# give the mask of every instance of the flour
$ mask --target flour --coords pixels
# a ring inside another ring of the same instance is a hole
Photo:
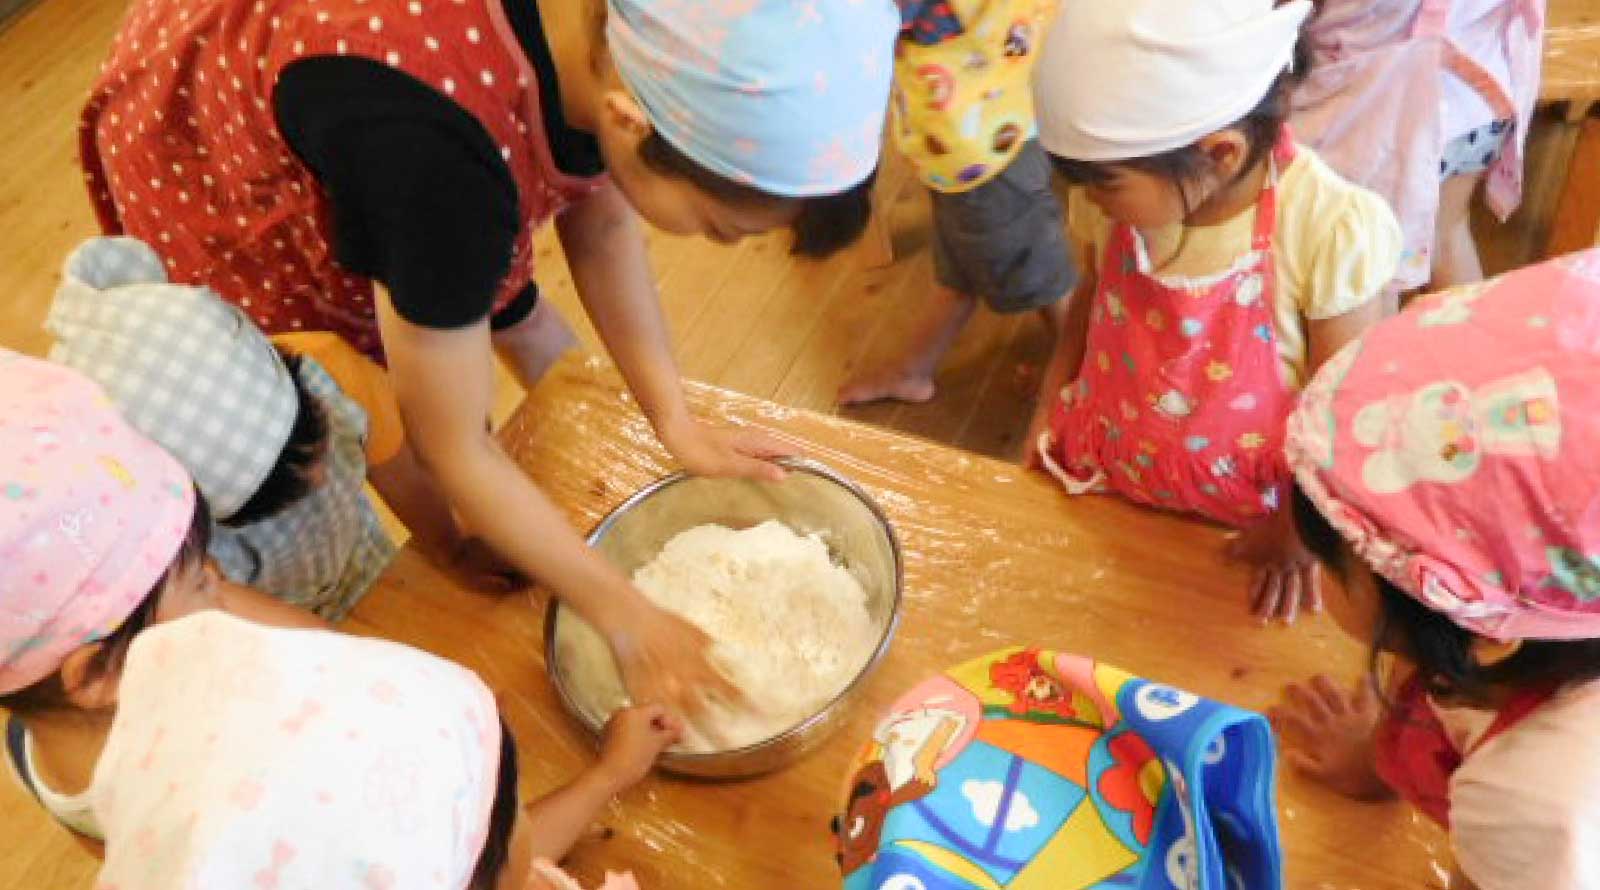
[[[850,571],[833,563],[825,544],[815,535],[801,536],[779,522],[769,521],[741,531],[711,524],[693,528],[674,536],[654,559],[637,570],[632,580],[652,601],[701,628],[714,642],[712,658],[753,703],[750,709],[713,708],[679,747],[687,751],[725,750],[761,742],[790,728],[819,711],[859,674],[877,645],[882,630],[868,612],[865,592]],[[605,714],[621,703],[621,685],[611,664],[610,675],[592,684],[589,676],[581,681],[602,700],[610,698],[610,707],[596,709]]]

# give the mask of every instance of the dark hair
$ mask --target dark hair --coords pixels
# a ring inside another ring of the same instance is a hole
[[[1291,110],[1291,99],[1294,88],[1306,77],[1311,65],[1310,51],[1305,41],[1297,41],[1292,65],[1279,75],[1260,102],[1243,117],[1224,128],[1241,131],[1249,147],[1248,153],[1233,181],[1241,179],[1261,164],[1276,145]],[[1062,176],[1075,185],[1096,185],[1105,183],[1113,177],[1113,167],[1123,166],[1167,179],[1177,186],[1187,211],[1192,211],[1188,186],[1202,177],[1211,167],[1210,161],[1196,143],[1153,155],[1110,162],[1082,161],[1051,155],[1052,164]]]
[[[189,529],[172,560],[140,603],[114,631],[97,641],[101,646],[90,656],[88,676],[92,681],[121,669],[132,641],[140,632],[153,624],[162,592],[173,579],[202,565],[210,539],[211,518],[209,509],[202,495],[196,490],[194,508]],[[0,697],[0,707],[22,717],[69,707],[67,692],[58,669],[49,676],[15,692]]]
[[[638,147],[639,158],[653,171],[664,176],[686,180],[702,191],[725,203],[749,205],[799,203],[798,212],[790,227],[794,235],[792,253],[812,258],[824,258],[855,242],[866,228],[871,214],[871,195],[876,176],[876,169],[856,186],[837,194],[800,198],[773,195],[715,174],[701,167],[664,139],[659,132],[652,132]]]
[[[228,527],[242,527],[272,516],[307,496],[312,489],[311,470],[326,451],[329,427],[322,405],[306,388],[300,377],[302,358],[279,348],[279,352],[288,369],[296,391],[297,409],[293,426],[276,463],[252,496],[234,513],[219,522]]]
[[[1416,664],[1427,691],[1436,696],[1458,698],[1470,703],[1487,703],[1494,688],[1527,689],[1550,688],[1569,683],[1600,679],[1600,639],[1575,641],[1524,641],[1514,655],[1492,666],[1481,666],[1471,653],[1475,635],[1414,598],[1381,575],[1374,574],[1382,611],[1372,644],[1372,665],[1382,649],[1398,652]],[[1297,485],[1294,498],[1295,519],[1304,543],[1335,576],[1344,579],[1353,553],[1340,535]]]
[[[495,796],[492,805],[488,830],[481,853],[467,890],[493,890],[509,858],[509,848],[518,806],[518,787],[519,768],[514,737],[502,718],[500,722],[501,733],[499,767]]]

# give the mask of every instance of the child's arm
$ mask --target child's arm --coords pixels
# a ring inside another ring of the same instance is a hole
[[[735,476],[775,480],[784,474],[770,459],[795,454],[795,448],[764,434],[713,427],[690,415],[655,289],[638,217],[614,185],[609,184],[557,216],[555,224],[580,300],[635,397],[663,444],[687,471],[698,475]]]
[[[1282,703],[1268,710],[1268,716],[1286,744],[1288,762],[1298,770],[1346,796],[1357,800],[1388,800],[1396,795],[1377,773],[1374,737],[1382,715],[1369,677],[1363,676],[1348,693],[1327,677],[1320,674],[1304,684],[1292,684],[1284,688]]]
[[[488,319],[462,329],[429,329],[408,322],[396,312],[386,293],[379,292],[376,302],[393,385],[407,433],[422,464],[443,491],[466,528],[577,611],[607,639],[634,701],[666,703],[686,714],[700,712],[706,693],[739,700],[738,692],[708,660],[709,639],[690,623],[650,602],[619,569],[587,547],[562,510],[513,461],[485,426],[492,409],[494,383]]]
[[[534,857],[557,861],[563,859],[613,798],[642,780],[649,772],[661,751],[679,739],[683,726],[659,706],[628,708],[615,714],[606,727],[598,760],[569,784],[529,804],[525,809],[532,831],[532,847]]]
[[[1308,357],[1307,378],[1351,341],[1358,338],[1368,329],[1381,321],[1385,314],[1385,298],[1379,296],[1344,314],[1308,322]]]
[[[470,589],[491,593],[503,593],[526,586],[526,579],[508,563],[502,560],[476,539],[462,535],[450,509],[449,504],[436,482],[425,470],[408,441],[384,464],[368,467],[368,480],[390,509],[411,534],[411,542],[437,567],[451,574],[459,582]]]
[[[1039,436],[1047,427],[1056,397],[1062,387],[1079,376],[1086,351],[1091,307],[1097,288],[1097,270],[1094,263],[1094,251],[1080,246],[1078,250],[1080,275],[1079,281],[1068,298],[1060,329],[1056,333],[1055,348],[1042,376],[1034,413],[1023,441],[1023,464],[1035,467],[1037,460],[1036,442]]]

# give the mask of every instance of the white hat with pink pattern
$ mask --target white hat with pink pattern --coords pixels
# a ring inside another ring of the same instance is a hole
[[[118,711],[88,794],[106,836],[106,855],[98,890],[255,890],[259,888],[315,888],[327,890],[464,890],[481,855],[497,785],[501,732],[494,697],[477,676],[461,666],[399,644],[318,630],[268,628],[213,610],[151,627],[133,640],[120,686]]]

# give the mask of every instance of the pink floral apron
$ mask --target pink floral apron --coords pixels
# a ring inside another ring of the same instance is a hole
[[[1037,443],[1045,466],[1071,493],[1116,492],[1138,503],[1198,514],[1237,527],[1275,511],[1288,474],[1281,453],[1284,419],[1295,397],[1279,366],[1273,307],[1277,289],[1272,243],[1276,220],[1277,173],[1293,159],[1294,143],[1286,131],[1273,153],[1272,168],[1258,202],[1251,249],[1225,274],[1186,286],[1168,285],[1153,275],[1142,239],[1130,225],[1118,223],[1107,245],[1091,319],[1088,346],[1078,379],[1061,390],[1048,430]]]

